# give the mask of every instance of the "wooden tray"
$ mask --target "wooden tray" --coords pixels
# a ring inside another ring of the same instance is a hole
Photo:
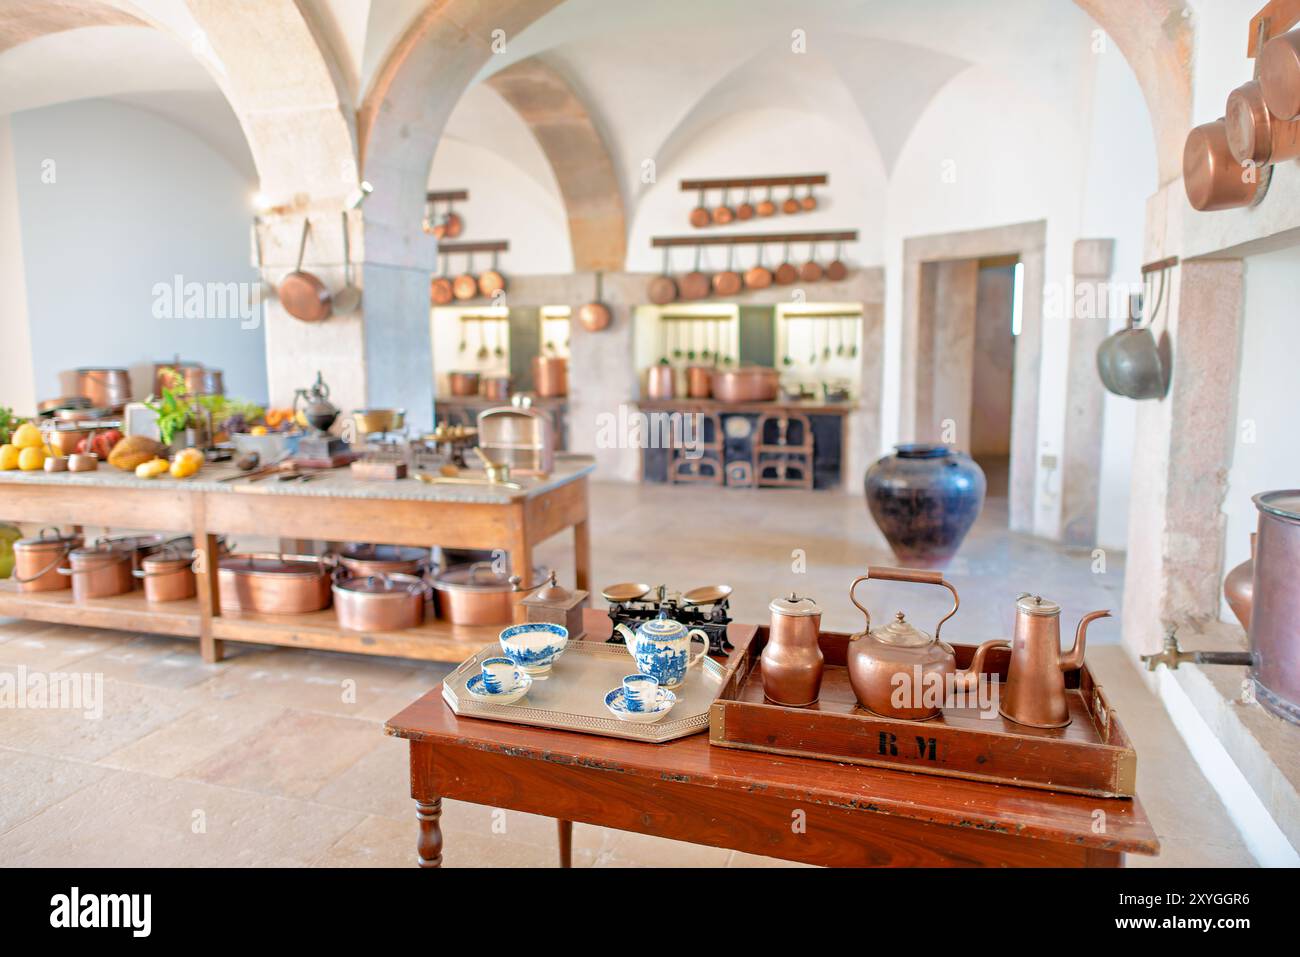
[[[760,653],[768,638],[768,627],[759,627],[750,643],[737,648],[729,660],[720,692],[709,711],[711,745],[868,765],[984,781],[1110,797],[1131,797],[1135,792],[1136,754],[1101,686],[1095,682],[1087,667],[1065,675],[1072,723],[1061,729],[1037,729],[1018,725],[998,715],[987,719],[976,709],[947,709],[941,716],[922,722],[882,718],[858,707],[845,664],[849,635],[824,632],[819,637],[826,664],[819,702],[802,709],[767,702],[762,691]],[[986,658],[986,671],[1005,681],[1010,652],[998,648]],[[975,646],[953,644],[959,669],[969,665]]]

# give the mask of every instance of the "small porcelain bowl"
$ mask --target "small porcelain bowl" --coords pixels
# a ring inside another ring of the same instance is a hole
[[[503,652],[522,670],[534,678],[546,678],[555,660],[563,653],[568,641],[568,632],[565,627],[549,623],[534,622],[510,626],[500,632],[499,640]]]
[[[621,686],[607,693],[604,700],[607,709],[616,717],[624,721],[641,724],[655,723],[667,715],[676,703],[676,695],[671,691],[662,687],[658,689],[658,694],[655,709],[645,711],[629,711],[624,697],[624,690]]]
[[[526,695],[532,684],[532,677],[521,670],[515,670],[514,680],[498,692],[488,692],[484,686],[484,674],[480,672],[470,677],[466,683],[466,691],[473,700],[500,705],[508,705],[516,702]]]

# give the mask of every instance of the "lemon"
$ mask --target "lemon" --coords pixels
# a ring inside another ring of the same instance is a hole
[[[34,424],[27,422],[20,426],[13,432],[12,443],[20,449],[38,448],[44,445],[44,441],[41,432]]]
[[[45,455],[43,448],[38,445],[20,449],[18,460],[18,468],[24,471],[35,471],[40,470],[44,467]]]
[[[20,454],[21,450],[16,445],[10,444],[6,444],[0,447],[0,470],[12,470],[18,467]]]

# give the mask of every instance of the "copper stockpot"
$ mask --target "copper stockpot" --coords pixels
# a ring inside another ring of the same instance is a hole
[[[819,646],[821,610],[811,598],[798,596],[793,593],[788,597],[774,600],[768,605],[771,615],[768,641],[760,654],[762,683],[765,697],[775,703],[793,707],[806,707],[818,701],[824,668],[824,656]]]
[[[850,586],[850,600],[864,615],[865,629],[851,637],[846,655],[851,686],[861,706],[880,716],[905,720],[926,720],[941,714],[942,706],[936,707],[927,699],[926,690],[933,683],[940,683],[945,698],[949,681],[965,681],[978,676],[983,667],[988,651],[1006,643],[994,640],[978,646],[968,671],[957,673],[953,648],[940,639],[941,626],[955,615],[959,607],[959,598],[955,589],[938,571],[872,566]],[[859,584],[869,580],[884,580],[936,585],[946,588],[953,596],[953,608],[939,621],[933,637],[908,623],[900,610],[890,624],[873,631],[869,611],[857,601],[854,591]],[[910,704],[899,704],[895,699],[896,692],[910,688],[913,696]]]
[[[439,617],[458,625],[510,624],[513,620],[517,594],[509,580],[509,572],[499,573],[494,570],[492,562],[485,561],[450,568],[435,577],[432,582]],[[539,569],[533,574],[536,580],[543,580],[548,574]]]
[[[555,356],[539,356],[533,358],[532,362],[534,379],[534,390],[539,397],[561,397],[567,395],[567,359]]]
[[[431,586],[422,578],[403,574],[382,574],[348,578],[335,582],[332,587],[334,608],[340,628],[356,631],[395,631],[414,627],[424,623],[425,604]]]
[[[76,370],[79,394],[88,399],[94,408],[120,408],[131,400],[131,388],[128,370],[122,369],[99,368],[80,368]]]
[[[1259,515],[1255,546],[1255,565],[1249,635],[1254,664],[1252,669],[1256,698],[1269,712],[1300,725],[1300,589],[1296,586],[1300,578],[1300,490],[1262,492],[1252,498]]]
[[[675,379],[674,370],[669,364],[657,364],[647,369],[646,394],[649,399],[666,400],[673,399],[675,395]]]
[[[712,366],[695,365],[687,368],[687,394],[689,398],[698,399],[710,398],[711,392]]]
[[[493,375],[483,377],[481,381],[481,393],[484,398],[495,401],[509,401],[511,394],[512,378],[508,375]]]
[[[1300,118],[1300,29],[1294,29],[1289,32],[1273,38],[1263,45],[1259,60],[1259,80],[1265,102],[1275,118],[1284,121]]]
[[[196,593],[196,580],[190,556],[172,544],[142,560],[142,569],[133,572],[135,578],[143,580],[145,599],[150,602],[166,602],[193,598]]]
[[[754,402],[775,400],[780,392],[779,373],[774,368],[759,366],[743,366],[733,369],[716,369],[712,371],[711,388],[713,397],[724,402]]]
[[[223,372],[219,369],[191,366],[184,370],[183,380],[185,392],[191,395],[224,395]]]
[[[115,542],[101,542],[92,546],[74,549],[69,554],[69,568],[59,568],[59,574],[71,577],[74,600],[78,602],[124,594],[132,590],[134,584],[132,567],[134,551]]]
[[[448,383],[451,395],[458,397],[466,397],[475,396],[479,393],[480,373],[472,371],[459,371],[448,373]]]
[[[38,536],[20,539],[13,544],[14,566],[12,574],[21,591],[28,592],[62,590],[69,587],[69,579],[58,572],[60,568],[67,569],[69,553],[83,545],[82,536],[75,534],[61,534],[56,529],[48,528],[42,530]]]
[[[1246,169],[1233,157],[1228,143],[1225,119],[1221,119],[1193,128],[1188,134],[1184,149],[1183,166],[1185,188],[1190,204],[1199,211],[1214,211],[1249,206],[1255,200],[1259,190],[1261,172],[1255,168]]]
[[[309,556],[284,556],[276,554],[242,553],[220,558],[218,574],[221,610],[248,611],[271,614],[302,614],[321,610],[329,606],[331,598],[329,566],[323,557]]]
[[[76,427],[60,427],[50,424],[43,431],[46,443],[57,455],[66,457],[74,452],[78,443],[84,438],[93,434],[95,430]]]
[[[1230,152],[1238,162],[1265,165],[1283,162],[1300,156],[1300,120],[1285,121],[1274,118],[1265,103],[1259,82],[1251,81],[1233,90],[1227,101],[1225,116],[1225,128]]]
[[[338,562],[349,576],[358,578],[377,575],[389,575],[398,574],[410,576],[419,576],[432,566],[432,555],[430,549],[424,548],[364,543],[352,543],[347,545],[337,554]]]

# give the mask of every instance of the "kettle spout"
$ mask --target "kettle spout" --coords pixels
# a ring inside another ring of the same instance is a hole
[[[1084,660],[1087,628],[1092,621],[1102,618],[1112,617],[1109,610],[1100,610],[1085,615],[1080,621],[1077,628],[1074,645],[1070,651],[1061,657],[1060,666],[1062,671],[1076,670],[1082,667]]]

